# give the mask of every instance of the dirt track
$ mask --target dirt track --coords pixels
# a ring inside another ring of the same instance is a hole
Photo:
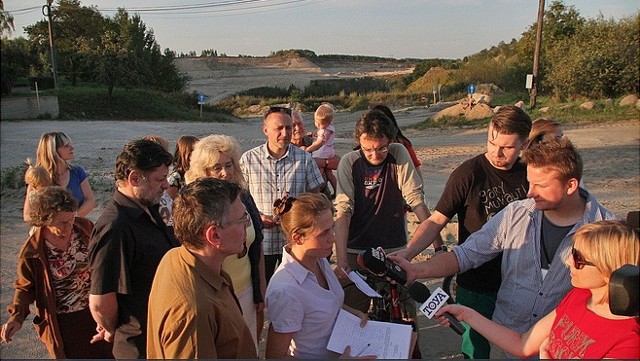
[[[34,157],[38,138],[45,132],[59,130],[69,134],[76,148],[76,163],[84,166],[91,175],[99,206],[88,217],[95,220],[111,193],[105,190],[111,182],[115,157],[128,140],[153,133],[167,137],[173,150],[177,137],[187,134],[202,136],[217,133],[232,135],[239,139],[244,149],[248,149],[265,141],[260,129],[261,122],[257,117],[229,123],[159,122],[75,121],[0,122],[0,164],[1,168],[18,165],[27,157]],[[575,125],[566,129],[565,133],[581,151],[585,165],[584,181],[587,188],[609,209],[624,217],[629,210],[640,208],[640,126],[638,120],[612,123]],[[404,131],[413,142],[422,163],[428,202],[432,208],[437,201],[451,170],[464,160],[485,150],[486,130],[449,129],[409,130]],[[13,292],[11,284],[15,277],[16,255],[27,235],[27,226],[21,221],[24,189],[6,192],[2,195],[0,221],[1,256],[0,261],[2,310],[0,320],[6,322],[7,314],[3,307],[10,302]],[[421,333],[420,346],[424,358],[460,358],[458,350],[459,337],[451,331],[443,329],[422,317],[420,321]],[[28,319],[11,344],[0,346],[0,357],[5,358],[48,358]],[[337,116],[336,125],[338,137],[336,148],[339,154],[345,154],[352,146],[353,125],[361,113],[344,113]],[[406,111],[395,111],[400,125],[406,127],[424,120],[430,111],[422,108]],[[305,123],[311,128],[311,114],[305,114]],[[416,224],[410,223],[410,232]]]

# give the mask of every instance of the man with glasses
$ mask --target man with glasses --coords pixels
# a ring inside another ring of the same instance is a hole
[[[420,221],[425,220],[430,214],[424,200],[422,189],[422,182],[405,147],[400,143],[390,143],[395,137],[396,128],[386,114],[378,110],[371,110],[363,114],[356,124],[354,135],[360,148],[347,154],[342,157],[337,170],[338,183],[336,201],[337,216],[335,225],[336,239],[336,253],[338,266],[346,272],[358,269],[357,254],[363,250],[380,247],[389,252],[404,248],[407,241],[405,214],[409,205]],[[370,298],[365,295],[354,287],[345,287],[345,304],[365,312],[369,309]],[[404,317],[415,318],[415,303],[401,291],[400,297],[404,301],[401,307],[406,311]],[[344,285],[349,284],[342,272],[338,272]],[[383,281],[379,287],[385,286]]]
[[[240,198],[240,188],[235,183],[208,177],[198,179],[184,187],[174,201],[173,213],[175,234],[182,246],[171,250],[164,256],[157,269],[149,298],[147,346],[147,357],[151,359],[257,359],[257,354],[252,335],[244,320],[239,302],[234,294],[230,276],[221,267],[226,257],[240,253],[243,249],[250,217]]]
[[[325,182],[311,154],[291,144],[292,127],[291,109],[282,107],[271,107],[264,117],[263,126],[263,132],[267,138],[267,142],[244,153],[240,159],[240,166],[248,186],[249,191],[254,198],[264,224],[263,235],[263,247],[265,259],[265,275],[268,283],[282,257],[282,250],[285,243],[284,237],[279,227],[279,220],[273,216],[272,209],[273,202],[287,193],[291,196],[295,197],[305,192],[318,192],[320,188]]]
[[[458,235],[458,244],[462,244],[474,232],[480,229],[484,224],[509,203],[516,200],[525,199],[528,187],[526,176],[526,166],[520,162],[519,153],[525,148],[532,125],[530,117],[521,109],[515,106],[503,106],[493,116],[488,127],[486,151],[462,163],[451,174],[432,215],[417,228],[407,247],[395,254],[410,260],[431,244],[453,217],[457,215]],[[457,290],[456,301],[479,312],[489,319],[494,311],[497,294],[501,281],[500,265],[502,257],[497,257],[481,266],[457,275]],[[462,338],[461,351],[465,357],[486,359],[490,357],[490,344],[483,336],[468,327]]]
[[[447,253],[438,254],[427,261],[413,264],[401,257],[389,257],[407,271],[409,281],[419,278],[432,278],[443,277],[481,266],[502,254],[501,270],[502,282],[497,297],[493,320],[521,334],[555,308],[571,288],[569,268],[565,261],[571,252],[573,234],[584,224],[602,220],[619,218],[599,204],[593,196],[578,186],[584,169],[580,155],[568,139],[562,138],[535,145],[523,151],[522,160],[527,166],[527,178],[529,182],[528,199],[515,201],[496,214],[479,230],[470,235],[465,242]]]
[[[117,358],[133,359],[145,357],[146,351],[147,311],[149,294],[153,277],[161,259],[167,251],[179,245],[171,229],[166,226],[159,213],[159,200],[169,185],[167,181],[168,169],[173,157],[159,144],[151,140],[139,139],[128,143],[116,160],[115,173],[117,189],[114,193],[113,199],[105,208],[98,219],[92,236],[90,253],[91,283],[89,306],[99,329],[93,340],[103,339],[113,343],[113,355]]]

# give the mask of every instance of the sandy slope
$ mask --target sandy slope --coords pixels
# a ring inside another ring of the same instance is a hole
[[[34,155],[38,138],[44,132],[58,130],[66,132],[72,139],[76,148],[76,163],[83,165],[91,174],[99,205],[89,216],[93,221],[97,218],[101,209],[109,198],[115,157],[128,140],[152,133],[162,135],[170,141],[172,150],[178,136],[188,134],[202,136],[214,133],[223,133],[237,137],[246,150],[263,142],[259,118],[240,120],[231,124],[182,122],[57,121],[0,122],[1,167],[13,166]],[[640,208],[640,126],[638,120],[613,123],[573,125],[564,132],[581,150],[585,165],[585,185],[605,206],[623,217],[630,210]],[[413,142],[423,165],[428,202],[432,208],[437,201],[451,170],[464,160],[483,151],[486,140],[486,130],[449,129],[405,130],[406,134]],[[16,255],[27,234],[27,227],[21,220],[24,189],[2,193],[0,221],[1,256],[0,261],[2,310],[0,320],[6,322],[7,314],[3,307],[11,301],[13,290],[11,284],[15,277]],[[422,318],[420,322],[422,335],[420,344],[424,358],[459,358],[458,347],[459,337],[449,330],[445,330]],[[0,357],[5,358],[44,358],[48,357],[28,320],[10,345],[0,345]],[[338,138],[335,146],[339,154],[345,154],[352,146],[353,125],[361,113],[344,113],[337,116],[336,126]],[[397,111],[398,120],[402,127],[418,123],[433,112],[423,109]],[[305,121],[308,127],[312,126],[311,114],[305,114]],[[410,222],[410,230],[415,229],[415,222]]]

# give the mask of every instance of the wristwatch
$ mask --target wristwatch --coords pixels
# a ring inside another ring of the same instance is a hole
[[[443,244],[443,245],[436,247],[434,247],[435,252],[438,253],[436,252],[440,252],[442,251],[447,252],[448,250],[447,246]]]

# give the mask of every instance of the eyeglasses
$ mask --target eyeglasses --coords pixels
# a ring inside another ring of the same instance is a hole
[[[243,217],[239,219],[235,220],[227,221],[223,227],[223,228],[231,224],[238,223],[244,223],[246,228],[247,227],[249,226],[251,222],[251,218],[248,212],[248,211],[245,210],[245,213]]]
[[[585,267],[583,266],[595,266],[594,264],[590,262],[585,260],[583,256],[579,251],[574,248],[572,248],[571,252],[574,264],[574,267],[579,270],[583,268]]]
[[[275,113],[282,113],[286,114],[290,116],[292,115],[292,111],[290,108],[275,106],[277,107],[270,107],[269,109],[264,116],[265,120],[270,114]]]
[[[361,147],[361,150],[365,153],[369,154],[373,154],[374,152],[379,153],[385,153],[388,151],[389,147],[388,143],[387,145],[382,146],[377,148],[372,149],[368,149]]]

